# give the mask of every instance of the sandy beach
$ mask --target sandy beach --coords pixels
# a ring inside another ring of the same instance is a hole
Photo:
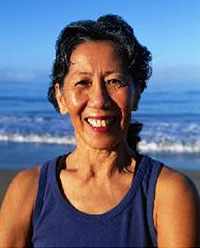
[[[15,170],[1,170],[0,173],[0,205],[1,203],[4,195],[7,188],[9,184],[12,179],[19,171]],[[200,195],[200,171],[198,170],[181,170],[181,172],[190,177],[196,186],[199,193]]]

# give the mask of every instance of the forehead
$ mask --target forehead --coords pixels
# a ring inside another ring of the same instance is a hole
[[[122,56],[119,55],[116,50],[114,44],[110,41],[99,41],[95,42],[85,42],[77,46],[73,51],[70,58],[70,66],[69,71],[78,70],[76,69],[85,70],[92,70],[96,69],[107,70],[111,71],[114,70],[123,70],[124,65]]]

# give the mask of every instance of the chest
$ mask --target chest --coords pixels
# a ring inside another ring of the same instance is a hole
[[[140,223],[137,218],[138,214],[134,208],[128,208],[122,212],[117,209],[101,216],[97,215],[87,216],[77,216],[74,214],[60,211],[48,211],[45,215],[41,214],[41,220],[40,224],[34,227],[33,236],[32,241],[35,247],[152,247],[151,239],[145,214],[141,216]]]
[[[131,186],[132,180],[132,175],[126,176],[115,183],[108,185],[102,184],[98,185],[94,182],[84,183],[79,180],[72,179],[70,176],[66,175],[61,178],[61,184],[63,195],[68,202],[74,207],[80,211],[89,214],[101,214],[106,212],[110,210],[119,204],[123,199],[129,190]]]
[[[80,211],[75,211],[68,205],[69,200],[61,201],[61,198],[55,195],[55,192],[51,192],[51,188],[46,189],[44,197],[44,203],[39,218],[35,224],[33,220],[33,236],[32,241],[35,247],[102,247],[152,247],[151,237],[147,215],[144,209],[146,209],[146,197],[143,195],[142,190],[138,190],[136,195],[133,194],[133,188],[128,193],[128,197],[126,196],[118,203],[114,200],[107,200],[106,197],[110,197],[110,194],[101,196],[101,192],[91,192],[92,197],[83,198],[85,193],[89,194],[87,189],[79,190],[77,194],[72,187],[67,192],[67,198],[70,193],[70,204]],[[107,205],[102,204],[106,198]],[[118,205],[113,209],[113,203]],[[89,214],[90,212],[93,214],[85,215],[85,213]],[[110,211],[107,211],[108,206]]]

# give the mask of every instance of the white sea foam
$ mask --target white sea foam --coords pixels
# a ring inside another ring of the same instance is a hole
[[[200,153],[200,140],[193,143],[194,144],[189,144],[182,142],[179,141],[175,142],[163,142],[159,143],[153,142],[147,142],[144,140],[139,143],[139,150],[145,152],[161,152],[180,153]]]
[[[139,143],[139,150],[142,152],[160,152],[181,153],[200,153],[200,140],[198,139],[191,143],[187,143],[178,141],[163,141],[159,142],[157,141],[153,141],[149,142],[144,139]],[[41,143],[45,144],[66,145],[73,145],[75,144],[75,140],[74,136],[68,136],[62,137],[46,135],[35,135],[37,134],[32,135],[12,134],[6,134],[1,133],[0,136],[0,141],[10,142],[29,143]]]
[[[0,141],[4,141],[24,143],[38,143],[51,144],[64,145],[62,144],[74,145],[75,143],[75,139],[73,136],[63,137],[55,137],[46,135],[29,135],[13,134],[0,134]]]

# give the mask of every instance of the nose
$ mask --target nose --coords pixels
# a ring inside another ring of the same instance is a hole
[[[104,82],[99,82],[101,81],[94,83],[91,88],[89,94],[89,99],[88,103],[89,107],[100,109],[106,109],[110,107],[111,103],[111,99],[108,91]]]

